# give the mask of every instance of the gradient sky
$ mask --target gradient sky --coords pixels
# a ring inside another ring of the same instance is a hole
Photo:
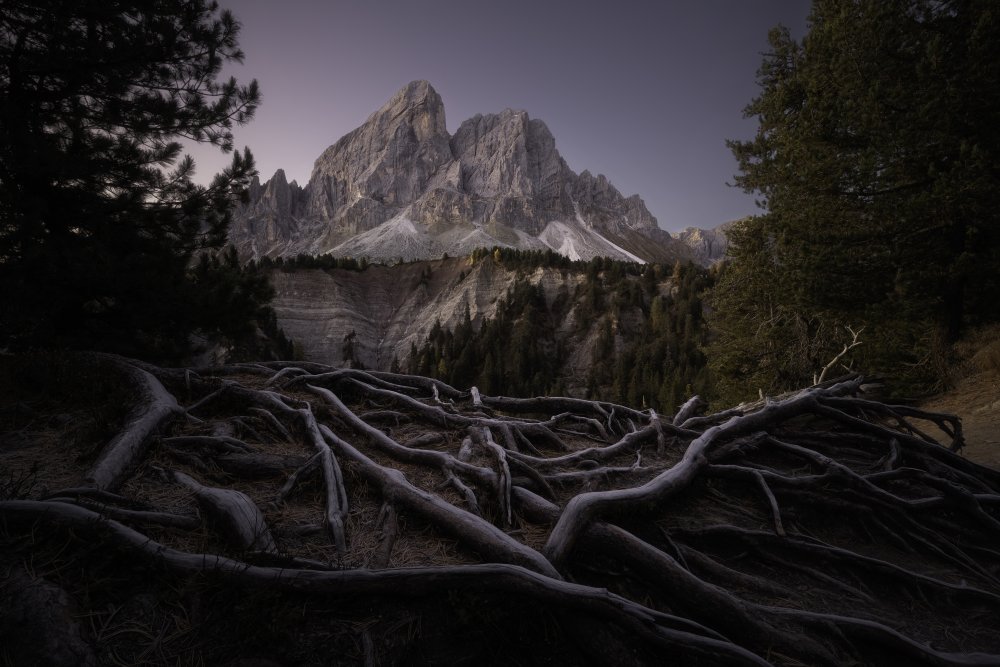
[[[356,127],[410,80],[426,79],[442,94],[449,132],[474,114],[521,108],[548,124],[558,149],[573,170],[605,174],[625,196],[638,192],[663,229],[678,230],[688,226],[710,227],[757,211],[752,197],[728,185],[737,167],[724,142],[728,138],[749,138],[755,130],[754,121],[742,119],[742,109],[756,94],[755,74],[767,45],[767,30],[780,22],[799,38],[804,33],[810,0],[330,0],[219,0],[243,25],[240,42],[246,55],[244,64],[227,70],[241,80],[258,79],[263,101],[252,123],[235,131],[236,147],[250,146],[263,181],[280,168],[304,186],[314,161],[325,148]],[[190,151],[198,165],[198,179],[206,182],[230,159],[199,147]]]

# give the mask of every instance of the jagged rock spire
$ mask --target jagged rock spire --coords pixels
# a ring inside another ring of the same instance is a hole
[[[251,203],[237,213],[230,239],[246,254],[294,255],[300,252],[416,258],[464,253],[477,246],[502,245],[541,249],[550,247],[584,260],[595,255],[662,260],[684,255],[688,250],[661,230],[637,194],[626,199],[605,177],[573,172],[558,152],[555,139],[545,124],[522,111],[508,109],[496,114],[477,115],[461,123],[453,137],[447,131],[443,101],[427,80],[408,83],[360,126],[326,149],[316,161],[307,187],[297,191],[288,186],[280,170],[268,183],[251,188]]]

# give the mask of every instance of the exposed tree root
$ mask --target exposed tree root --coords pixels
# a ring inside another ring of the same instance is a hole
[[[219,530],[232,544],[237,550],[275,552],[276,547],[265,520],[260,511],[249,497],[239,491],[207,487],[186,474],[177,471],[161,470],[162,474],[169,480],[185,487],[192,492],[202,508]]]
[[[200,576],[220,590],[268,596],[270,605],[307,607],[336,601],[340,615],[328,621],[326,635],[295,636],[296,664],[323,664],[307,647],[338,628],[351,635],[357,664],[404,660],[397,626],[379,628],[364,615],[370,606],[429,610],[422,601],[437,600],[434,614],[404,633],[411,645],[442,647],[429,639],[465,625],[461,615],[482,613],[470,596],[487,596],[496,609],[516,602],[524,615],[552,625],[551,655],[531,654],[540,661],[574,665],[586,659],[623,664],[662,664],[665,655],[682,665],[827,665],[860,664],[1000,665],[1000,548],[1000,474],[958,457],[963,435],[957,418],[866,400],[861,377],[828,382],[791,395],[711,415],[697,416],[704,403],[694,397],[672,416],[575,398],[515,399],[462,391],[428,378],[291,363],[240,364],[220,369],[161,369],[115,357],[101,358],[137,390],[132,420],[105,447],[97,463],[64,489],[0,502],[0,566],[10,582],[31,579],[31,563],[48,562],[39,587],[8,585],[20,610],[35,590],[49,591],[58,617],[88,601],[106,560],[130,565],[120,572],[162,572],[183,589]],[[94,662],[126,641],[103,625],[61,625],[52,636],[50,660]],[[191,641],[187,661],[218,662],[221,656]],[[173,665],[159,638],[138,653]],[[486,635],[518,625],[517,614],[502,612]],[[462,662],[469,655],[421,654],[427,660]],[[35,654],[14,643],[2,658]]]
[[[100,489],[112,490],[119,484],[130,469],[136,467],[143,457],[151,435],[168,419],[178,414],[179,407],[175,399],[153,375],[123,359],[110,355],[96,355],[99,361],[122,376],[124,382],[133,387],[139,397],[125,429],[105,446],[99,459],[87,474],[85,480]]]

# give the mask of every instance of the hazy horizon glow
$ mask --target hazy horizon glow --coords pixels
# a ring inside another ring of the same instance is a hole
[[[752,137],[755,121],[742,119],[742,109],[756,94],[755,73],[767,44],[767,30],[781,22],[801,37],[810,5],[809,0],[703,0],[697,3],[624,0],[615,3],[511,0],[502,4],[483,0],[352,0],[318,1],[220,0],[243,25],[240,43],[246,55],[244,64],[226,69],[240,81],[259,80],[263,101],[252,123],[234,131],[236,147],[250,146],[263,182],[283,168],[288,179],[306,185],[315,160],[326,147],[359,125],[409,81],[425,78],[443,96],[449,132],[470,116],[515,108],[544,121],[555,136],[557,148],[573,170],[604,174],[625,195],[640,194],[662,228],[675,231],[688,226],[709,227],[756,212],[753,198],[728,185],[737,166],[724,140]],[[232,159],[207,146],[188,148],[197,163],[197,180],[206,182]]]

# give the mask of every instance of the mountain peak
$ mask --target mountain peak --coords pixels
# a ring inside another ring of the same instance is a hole
[[[402,88],[384,105],[369,117],[361,129],[373,125],[373,130],[387,138],[402,124],[412,127],[417,140],[421,142],[442,138],[446,141],[449,136],[446,128],[444,103],[439,95],[427,80],[417,80],[411,82]]]
[[[624,198],[603,174],[573,173],[557,150],[555,139],[546,124],[518,108],[477,116],[462,122],[452,137],[446,129],[443,100],[427,80],[415,80],[401,88],[360,126],[326,149],[316,161],[309,183],[302,189],[289,187],[282,172],[250,194],[254,202],[289,190],[288,197],[277,196],[265,206],[248,205],[230,234],[244,252],[276,255],[325,252],[341,255],[410,259],[468,252],[474,247],[495,245],[539,249],[548,247],[578,259],[599,255],[635,260],[689,252],[687,248],[661,231],[639,197]],[[260,240],[261,218],[272,211],[284,217],[264,243]]]
[[[386,112],[399,111],[424,107],[434,112],[440,112],[443,118],[444,109],[441,97],[427,80],[417,80],[409,83],[397,91],[382,108],[373,115],[378,115]]]
[[[726,232],[733,223],[728,222],[711,229],[703,229],[692,227],[688,227],[674,236],[676,238],[690,247],[697,261],[705,265],[710,265],[723,260],[726,254],[728,246],[728,240]]]
[[[431,84],[426,80],[415,80],[407,84],[396,93],[395,97],[402,96],[411,99],[422,99],[431,96],[439,96]]]

